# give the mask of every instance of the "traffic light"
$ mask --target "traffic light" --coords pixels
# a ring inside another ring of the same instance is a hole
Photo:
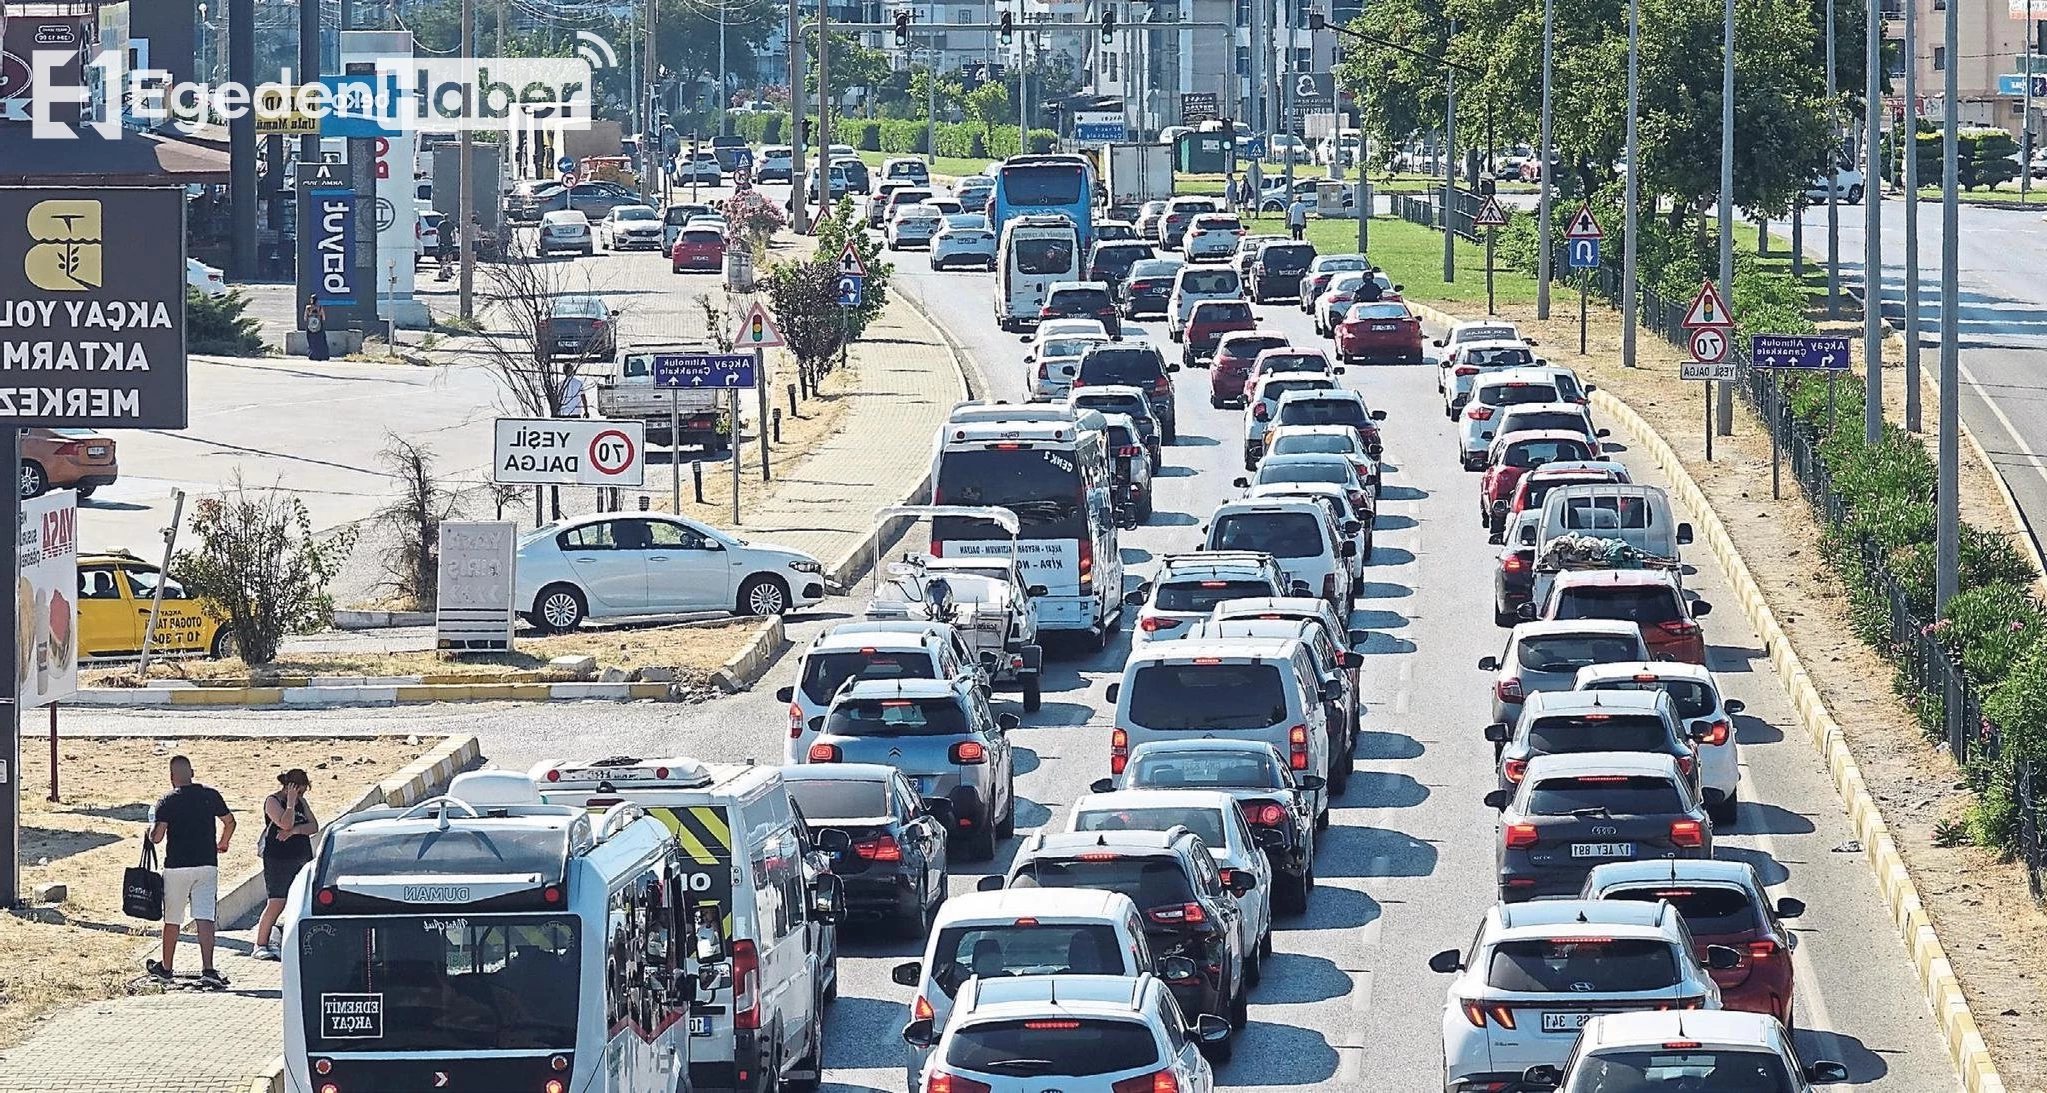
[[[1319,31],[1325,29],[1326,23],[1326,16],[1319,10],[1310,10],[1309,17],[1310,30]]]
[[[899,47],[908,46],[910,33],[910,12],[906,10],[898,10],[894,16],[894,43]]]
[[[1014,31],[1014,17],[1011,12],[1005,11],[1000,16],[999,37],[1001,44],[1007,45],[1012,43]]]
[[[1114,12],[1106,9],[1102,14],[1100,27],[1101,39],[1102,44],[1107,45],[1113,44],[1116,22]]]

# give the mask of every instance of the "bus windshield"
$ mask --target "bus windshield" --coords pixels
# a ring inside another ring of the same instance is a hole
[[[579,981],[579,929],[575,915],[469,915],[307,919],[297,931],[306,1048],[312,1052],[461,1052],[575,1049],[579,992],[560,988]]]
[[[1020,538],[1083,538],[1087,535],[1082,516],[1083,483],[1075,451],[1051,448],[948,451],[941,458],[935,493],[945,505],[996,506],[1008,508],[1020,517]],[[988,520],[941,518],[934,521],[933,538],[942,540],[961,539],[1007,538],[1007,532]]]
[[[1006,204],[1018,208],[1030,208],[1066,206],[1089,200],[1084,191],[1085,171],[1078,164],[1050,164],[1004,167],[997,183]]]

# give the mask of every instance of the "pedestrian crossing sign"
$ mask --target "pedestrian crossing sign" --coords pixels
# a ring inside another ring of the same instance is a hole
[[[1482,227],[1497,227],[1506,225],[1509,218],[1495,196],[1488,195],[1481,207],[1474,217],[1474,225]]]

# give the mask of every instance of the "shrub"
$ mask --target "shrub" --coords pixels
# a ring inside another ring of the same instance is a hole
[[[250,300],[236,287],[220,297],[210,297],[189,287],[187,291],[186,321],[189,352],[233,356],[260,356],[265,351],[258,320],[244,314]]]
[[[357,533],[352,526],[324,536],[314,534],[305,504],[299,497],[278,489],[248,491],[238,477],[224,492],[197,501],[190,526],[198,546],[178,552],[175,566],[189,592],[203,602],[210,616],[225,623],[243,660],[252,665],[273,661],[285,634],[313,632],[329,624],[333,605],[326,588],[354,545]]]
[[[1958,657],[1970,681],[1979,686],[1992,686],[2007,680],[2016,661],[2030,652],[2047,629],[2047,614],[2030,597],[2025,583],[1997,582],[1972,586],[1950,600],[1944,620],[1945,624],[1935,630],[1950,655]]]

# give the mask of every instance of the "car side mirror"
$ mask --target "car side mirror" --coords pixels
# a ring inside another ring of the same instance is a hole
[[[1693,527],[1688,523],[1682,522],[1677,525],[1676,540],[1679,545],[1690,545],[1694,539]]]
[[[1339,544],[1338,555],[1344,558],[1354,558],[1357,552],[1357,543],[1353,540],[1347,539]],[[1349,532],[1348,534],[1355,534],[1355,532]]]
[[[1101,778],[1090,783],[1089,792],[1094,793],[1107,793],[1115,791],[1114,778]]]
[[[1519,545],[1526,546],[1535,546],[1537,542],[1538,528],[1531,526],[1520,528],[1519,537]]]
[[[928,797],[920,799],[922,806],[938,822],[948,827],[952,826],[956,823],[957,811],[955,805],[948,797]]]
[[[1503,499],[1496,499],[1491,504],[1490,509],[1493,514],[1497,516],[1504,516],[1509,510],[1509,504],[1507,500]]]
[[[1432,341],[1433,347],[1442,348],[1446,345],[1445,341],[1438,339]]]
[[[836,828],[826,828],[817,832],[813,839],[817,849],[831,853],[844,853],[851,849],[852,842],[848,831]]]
[[[1360,669],[1363,665],[1363,655],[1354,651],[1343,651],[1338,653],[1338,664],[1345,669]]]
[[[1730,947],[1721,945],[1708,945],[1707,950],[1707,965],[1710,970],[1731,970],[1739,966],[1742,954]]]
[[[775,690],[775,700],[780,703],[789,703],[793,702],[794,694],[794,690],[793,686],[785,686]]]
[[[1347,642],[1354,648],[1368,644],[1372,637],[1372,631],[1365,629],[1356,628],[1347,630],[1346,634]]]
[[[1026,591],[1027,595],[1034,598],[1043,597],[1049,594],[1049,590],[1047,586],[1042,584],[1035,584],[1027,587]]]
[[[908,961],[894,966],[891,973],[892,981],[897,985],[909,987],[918,987],[922,981],[922,966],[920,961]]]
[[[1782,897],[1777,901],[1775,912],[1778,918],[1782,919],[1802,917],[1806,909],[1804,902],[1794,897]]]
[[[1511,727],[1503,723],[1496,722],[1485,726],[1483,732],[1484,739],[1492,743],[1503,744],[1511,741]]]
[[[1464,965],[1459,950],[1453,949],[1446,949],[1435,954],[1428,960],[1428,965],[1431,970],[1440,974],[1449,974],[1463,970]]]
[[[1345,366],[1338,365],[1332,368],[1332,374],[1339,375],[1345,374],[1346,370]]]
[[[999,727],[1006,731],[1013,731],[1020,727],[1020,719],[1016,714],[1006,712],[997,715],[996,721]]]
[[[1246,870],[1231,870],[1227,887],[1235,895],[1241,897],[1254,890],[1257,886],[1257,878]]]
[[[932,1048],[937,1042],[937,1035],[932,1018],[921,1018],[910,1022],[903,1027],[901,1036],[905,1043],[920,1050]]]
[[[1488,807],[1493,808],[1497,811],[1504,811],[1511,802],[1511,791],[1500,789],[1494,789],[1483,796],[1483,803]]]
[[[1195,1024],[1195,1035],[1202,1043],[1210,1045],[1219,1045],[1228,1041],[1234,1032],[1233,1026],[1226,1018],[1215,1015],[1204,1014],[1197,1017]]]
[[[1535,621],[1538,617],[1536,606],[1532,603],[1523,603],[1517,607],[1516,616],[1521,621]]]
[[[695,956],[700,965],[718,964],[726,959],[727,951],[723,937],[715,930],[706,928],[697,930],[695,940]]]
[[[1393,291],[1397,294],[1404,292],[1404,284],[1395,284],[1393,287]],[[1437,346],[1443,345],[1438,341]]]
[[[1595,431],[1595,437],[1603,439],[1611,437],[1611,430],[1602,428]]]
[[[1305,581],[1297,580],[1290,583],[1289,588],[1289,595],[1293,597],[1306,598],[1314,596],[1314,589]]]
[[[822,922],[830,924],[839,922],[844,895],[843,881],[835,875],[825,874],[814,880],[810,896],[810,912],[812,917]]]
[[[1035,354],[1028,353],[1022,358],[1022,362],[1028,364],[1035,363],[1036,359]]]
[[[1169,373],[1180,371],[1182,367],[1177,363],[1168,363],[1165,368],[1165,371]]]
[[[1018,341],[1023,344],[1029,344],[1033,339],[1033,335],[1026,335],[1019,337]]]
[[[1295,782],[1296,786],[1305,792],[1320,792],[1326,787],[1327,781],[1322,775],[1306,774],[1296,777]]]
[[[1371,420],[1376,421],[1385,421],[1387,418],[1387,411],[1383,410],[1373,410],[1369,412]]]
[[[1125,594],[1122,601],[1126,606],[1143,607],[1147,597],[1146,590],[1142,587]]]
[[[1112,703],[1117,702],[1120,694],[1120,681],[1109,683],[1105,691],[1105,701]]]
[[[1821,1084],[1833,1084],[1849,1081],[1849,1070],[1842,1063],[1822,1060],[1814,1062],[1806,1067],[1805,1074],[1808,1081]]]
[[[1155,971],[1160,978],[1169,982],[1182,982],[1194,979],[1197,973],[1197,969],[1192,958],[1184,956],[1164,956],[1155,960]]]
[[[1598,390],[1597,385],[1588,383],[1582,386],[1582,390],[1584,394],[1588,395]]]
[[[1322,684],[1319,690],[1319,696],[1324,703],[1336,703],[1342,699],[1344,691],[1342,683],[1337,680],[1330,680]]]
[[[1499,658],[1491,656],[1481,658],[1477,663],[1478,670],[1491,672],[1499,670],[1500,666]]]
[[[1561,1082],[1561,1073],[1555,1065],[1543,1064],[1526,1068],[1522,1074],[1522,1082],[1524,1086],[1547,1088],[1553,1088]]]
[[[1713,606],[1709,601],[1698,600],[1691,603],[1691,613],[1694,618],[1701,618],[1710,614],[1712,610]]]
[[[1248,477],[1244,476],[1238,476],[1232,480],[1232,485],[1237,488],[1244,489],[1248,489],[1250,485]]]

